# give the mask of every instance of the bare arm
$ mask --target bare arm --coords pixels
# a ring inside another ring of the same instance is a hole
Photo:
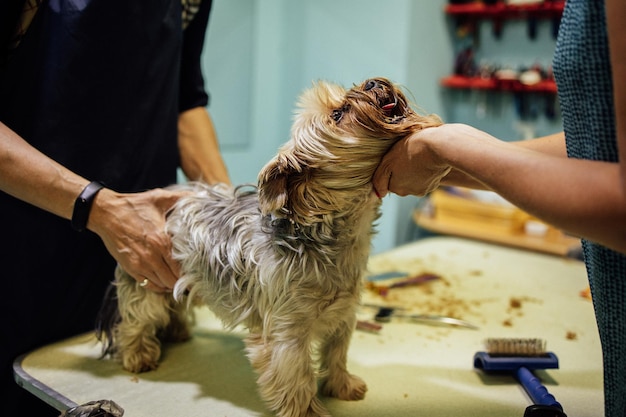
[[[32,147],[4,124],[0,122],[0,189],[18,198],[66,219],[71,218],[74,201],[89,181],[70,172]]]
[[[171,257],[170,240],[164,232],[165,213],[182,194],[163,190],[153,190],[145,193],[129,194],[121,194],[104,188],[95,198],[87,226],[101,237],[113,257],[132,275],[139,281],[148,278],[151,283],[148,288],[159,291],[174,287],[179,272],[177,263]],[[70,171],[35,149],[0,121],[0,189],[13,196],[66,219],[71,219],[75,199],[90,181]]]
[[[486,189],[493,190],[517,206],[541,219],[575,235],[587,238],[626,253],[626,194],[622,185],[620,164],[613,163],[565,158],[503,142],[483,132],[466,125],[448,124],[420,131],[400,143],[402,147],[394,147],[383,160],[374,178],[374,186],[385,188],[384,183],[388,183],[388,189],[401,195],[423,195],[437,188],[452,166],[466,178],[472,178]],[[408,171],[399,171],[397,167],[402,167]]]
[[[225,164],[222,159],[216,134],[210,115],[204,107],[198,107],[186,111],[180,114],[178,126],[179,134],[178,141],[181,158],[181,166],[187,178],[191,180],[202,180],[210,184],[220,183],[231,183]]]
[[[523,148],[537,151],[542,153],[560,157],[567,157],[564,132],[559,132],[554,134],[534,139],[521,141],[512,143]]]
[[[401,195],[423,195],[433,190],[443,183],[466,185],[470,184],[495,191],[514,204],[537,217],[563,230],[599,243],[626,254],[626,80],[621,76],[615,76],[613,86],[619,163],[564,158],[564,142],[557,136],[541,141],[530,141],[526,146],[501,141],[486,133],[465,125],[449,124],[420,131],[401,141],[384,157],[373,178],[373,186],[381,196],[391,191]],[[626,3],[619,0],[606,0],[612,74],[626,74],[626,43],[621,26],[626,19]]]
[[[554,156],[567,157],[564,133],[560,132],[555,134],[550,135],[530,140],[525,140],[512,143],[522,148],[536,151]],[[460,186],[477,189],[487,189],[486,185],[474,178],[457,169],[452,168],[448,174],[440,180],[442,185]]]

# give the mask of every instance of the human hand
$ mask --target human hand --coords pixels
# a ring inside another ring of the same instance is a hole
[[[157,189],[139,193],[123,194],[104,188],[95,198],[87,227],[100,236],[107,249],[125,271],[139,282],[148,281],[146,288],[158,292],[170,292],[180,275],[180,267],[171,254],[171,241],[164,228],[167,212],[179,198],[186,194],[185,192]]]
[[[451,167],[440,158],[430,144],[444,133],[448,125],[443,125],[436,127],[432,127],[417,131],[396,143],[383,158],[373,176],[372,182],[376,194],[382,199],[389,191],[402,196],[411,195],[422,196],[434,190],[439,186],[441,181],[450,171]]]

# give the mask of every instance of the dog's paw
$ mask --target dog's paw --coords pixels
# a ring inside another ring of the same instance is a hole
[[[303,417],[331,417],[330,413],[326,409],[319,399],[314,397],[311,402]]]
[[[144,355],[125,355],[122,359],[122,364],[124,369],[131,372],[135,373],[139,373],[151,371],[157,369],[158,365],[158,360]]]
[[[331,417],[330,413],[327,410],[322,403],[317,397],[313,397],[308,405],[304,408],[305,405],[300,401],[302,399],[295,399],[295,401],[284,401],[281,406],[278,407],[274,410],[277,417]]]
[[[360,400],[364,398],[367,391],[367,384],[358,376],[346,373],[339,377],[329,378],[325,380],[321,388],[322,393],[327,396],[334,397],[342,400],[351,401]]]

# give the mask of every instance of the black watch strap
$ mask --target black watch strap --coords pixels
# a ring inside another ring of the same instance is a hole
[[[87,225],[91,208],[96,195],[105,185],[97,181],[92,181],[82,191],[75,201],[73,211],[71,222],[71,225],[74,230],[81,232],[85,230]]]

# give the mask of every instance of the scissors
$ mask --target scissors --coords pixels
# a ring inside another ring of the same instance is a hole
[[[478,329],[477,326],[466,321],[451,317],[438,315],[418,314],[412,314],[396,313],[397,308],[389,307],[379,307],[378,311],[374,318],[375,321],[380,322],[390,322],[392,317],[396,317],[429,324],[452,325],[452,326],[463,327],[471,329]]]

